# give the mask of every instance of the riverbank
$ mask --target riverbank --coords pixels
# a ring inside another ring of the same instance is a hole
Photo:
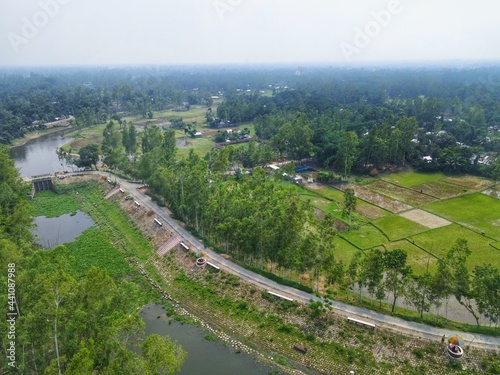
[[[346,373],[353,371],[364,374],[369,367],[371,373],[425,373],[425,369],[436,369],[435,374],[450,372],[450,364],[443,354],[443,349],[439,342],[406,337],[381,329],[376,332],[348,324],[344,317],[331,312],[327,304],[315,303],[307,306],[274,299],[265,291],[224,272],[214,273],[207,269],[199,269],[194,266],[193,254],[173,251],[165,259],[158,259],[152,247],[147,250],[129,247],[126,243],[123,251],[138,261],[161,287],[175,298],[190,313],[229,337],[228,342],[235,340],[258,352],[275,363],[292,368],[299,364],[323,373]],[[85,198],[80,194],[82,202],[103,225],[103,229],[119,247],[124,246],[123,241],[138,230],[154,244],[154,233],[159,232],[147,210],[143,212],[134,207],[134,201],[125,201],[120,193],[111,198],[114,204],[103,199],[104,194]],[[466,366],[470,373],[478,373],[484,370],[482,363],[496,360],[489,353],[467,347],[467,355],[459,366]],[[119,205],[123,214],[133,223],[133,230],[119,227],[115,222],[123,222],[112,210],[110,205]],[[306,353],[293,349],[295,345],[308,349]],[[101,178],[101,187],[105,190],[107,182]]]
[[[70,126],[64,127],[56,127],[48,129],[42,130],[36,130],[32,132],[27,133],[23,138],[19,138],[14,140],[11,145],[12,147],[16,147],[24,145],[30,141],[49,135],[67,131],[74,129],[70,124]]]

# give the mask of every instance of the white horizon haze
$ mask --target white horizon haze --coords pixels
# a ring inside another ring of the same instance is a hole
[[[490,0],[467,1],[463,0],[359,0],[355,2],[344,0],[147,0],[140,1],[123,0],[21,0],[0,3],[0,66],[136,65],[231,64],[316,63],[355,64],[393,62],[444,61],[500,61],[500,50],[497,45],[500,28],[496,15],[500,5]]]

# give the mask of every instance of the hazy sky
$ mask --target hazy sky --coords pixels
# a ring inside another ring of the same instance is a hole
[[[315,62],[349,64],[377,61],[451,60],[500,60],[500,23],[498,17],[500,3],[495,0],[210,0],[2,0],[0,4],[0,66],[30,65],[171,64]]]

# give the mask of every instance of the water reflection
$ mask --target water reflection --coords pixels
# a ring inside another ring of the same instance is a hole
[[[160,305],[150,304],[144,307],[141,311],[141,315],[146,325],[145,329],[147,336],[154,333],[164,336],[168,336],[175,342],[181,345],[184,350],[189,354],[181,369],[180,374],[185,375],[199,374],[208,375],[266,375],[270,373],[272,369],[257,362],[249,356],[243,353],[237,354],[230,347],[226,347],[220,342],[210,341],[204,338],[207,333],[200,328],[185,324],[183,325],[173,320],[169,325],[168,323],[169,318],[165,315],[165,311]]]
[[[67,130],[61,133],[52,134],[30,141],[24,145],[11,148],[10,154],[15,160],[15,165],[20,171],[21,176],[28,177],[45,174],[52,174],[57,171],[67,170],[68,168],[65,164],[61,165],[56,152],[57,149],[67,143],[71,142],[75,138],[67,137],[63,134],[69,131]]]
[[[94,224],[93,220],[83,212],[77,210],[76,215],[65,214],[55,218],[37,217],[35,218],[35,222],[38,226],[33,229],[33,232],[37,238],[37,243],[43,248],[47,249],[52,248],[58,245],[74,241],[79,236],[87,229]]]

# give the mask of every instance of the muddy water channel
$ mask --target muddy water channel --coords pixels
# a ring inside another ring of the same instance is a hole
[[[268,374],[275,370],[257,362],[249,355],[242,353],[235,353],[231,347],[227,347],[218,341],[211,341],[206,339],[207,332],[201,328],[177,322],[166,316],[165,311],[161,305],[150,304],[143,307],[140,313],[146,325],[145,329],[147,336],[154,333],[164,336],[169,336],[172,341],[176,341],[188,354],[187,358],[182,367],[180,374],[185,375],[199,374],[208,375],[261,375]]]

